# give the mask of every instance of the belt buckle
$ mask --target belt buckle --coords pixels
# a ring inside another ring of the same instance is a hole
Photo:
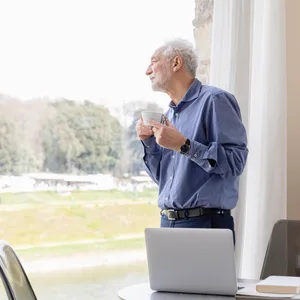
[[[170,221],[176,221],[174,220],[178,219],[178,212],[176,210],[172,209],[168,209],[167,212],[167,216]],[[174,216],[172,217],[171,218],[170,213],[174,213]]]
[[[201,216],[205,215],[205,210],[204,209],[200,207],[199,210],[199,215]]]

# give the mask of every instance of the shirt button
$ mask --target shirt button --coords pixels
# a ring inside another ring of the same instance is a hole
[[[177,118],[179,114],[177,113],[175,113],[175,115]]]
[[[172,157],[174,160],[175,156],[175,155],[173,155]]]
[[[170,179],[171,181],[173,178],[173,176],[171,176]]]
[[[199,155],[195,154],[194,153],[194,157],[197,157]]]

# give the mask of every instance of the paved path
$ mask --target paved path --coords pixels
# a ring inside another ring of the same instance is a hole
[[[129,235],[125,235],[119,236],[109,239],[93,239],[81,240],[69,242],[58,242],[44,243],[36,245],[26,245],[14,246],[13,248],[16,250],[26,250],[30,249],[47,248],[63,246],[78,245],[85,245],[97,243],[101,243],[124,240],[130,240],[142,238],[144,237],[144,234],[131,234]]]
[[[53,257],[35,258],[26,256],[23,258],[21,253],[18,255],[26,271],[30,273],[41,272],[51,272],[55,271],[88,268],[103,266],[109,266],[124,265],[140,263],[146,263],[146,253],[144,248],[139,248],[141,249],[100,251],[84,252],[80,252],[69,255],[62,255],[58,257]],[[86,240],[82,240],[65,243],[46,243],[35,246],[22,246],[14,247],[15,251],[22,250],[53,247],[69,245],[77,245],[98,243],[102,243],[120,240],[130,240],[144,237],[144,234],[134,234],[130,235],[125,235],[106,240],[102,239]]]
[[[113,251],[102,253],[103,252],[95,253],[81,253],[65,256],[56,257],[52,258],[41,258],[35,259],[27,258],[23,258],[19,256],[22,264],[26,272],[49,272],[63,270],[69,270],[76,269],[89,268],[103,266],[114,266],[134,264],[144,262],[142,263],[146,263],[146,253],[145,249],[132,249],[134,250]]]

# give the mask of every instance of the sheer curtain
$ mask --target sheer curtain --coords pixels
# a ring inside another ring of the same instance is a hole
[[[286,77],[285,64],[286,60],[285,47],[285,0],[214,0],[214,7],[210,80],[210,84],[223,88],[231,92],[236,96],[241,108],[244,123],[247,129],[248,135],[249,156],[247,166],[241,179],[239,204],[234,212],[237,233],[236,255],[237,259],[238,275],[244,278],[255,278],[259,277],[266,248],[273,225],[278,219],[286,217]]]

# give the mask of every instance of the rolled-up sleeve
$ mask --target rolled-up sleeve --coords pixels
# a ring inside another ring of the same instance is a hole
[[[193,140],[191,142],[191,148],[187,156],[190,159],[196,163],[207,172],[221,175],[222,177],[235,176],[241,175],[245,167],[248,154],[246,131],[241,119],[241,116],[238,104],[234,96],[225,92],[211,96],[206,107],[205,120],[204,120],[207,144],[203,144]]]

